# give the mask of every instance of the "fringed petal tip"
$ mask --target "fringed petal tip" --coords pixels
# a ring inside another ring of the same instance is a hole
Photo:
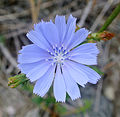
[[[92,33],[92,32],[87,29],[88,28],[83,28],[85,31],[87,35],[87,36]],[[86,38],[87,38],[87,37],[86,36]]]
[[[57,17],[66,17],[63,15],[56,15],[55,19]]]
[[[56,98],[56,102],[61,103],[59,102],[64,103],[65,103],[65,100],[57,100]]]
[[[20,54],[22,53],[24,48],[26,48],[26,46],[22,46],[22,49],[17,52]]]
[[[78,99],[82,97],[81,96],[77,96],[79,97],[71,98],[73,102],[74,101]]]
[[[33,93],[36,95],[41,97],[42,99],[45,95],[46,94],[42,95],[38,93],[34,92],[34,91],[33,89]]]
[[[98,83],[101,78],[100,74],[97,78],[98,79],[87,81],[90,83],[94,84],[94,85]]]
[[[77,19],[78,18],[74,17],[71,13],[69,16],[71,18]]]
[[[91,34],[92,32],[93,31],[88,31],[88,34]],[[87,29],[86,28],[86,30],[87,30]]]
[[[85,32],[86,33],[88,34],[93,33],[86,28],[80,28],[80,30],[84,30]]]
[[[81,87],[85,88],[88,82],[87,82],[84,84],[79,86],[83,86]]]
[[[100,74],[96,82],[97,84],[101,78]]]
[[[35,31],[32,29],[30,30],[26,33],[26,36],[28,37],[31,31]]]
[[[67,101],[65,100],[60,100],[56,99],[56,102],[61,103],[65,103]],[[77,99],[81,98],[80,94],[78,97],[72,98],[70,99],[73,101],[77,100]]]

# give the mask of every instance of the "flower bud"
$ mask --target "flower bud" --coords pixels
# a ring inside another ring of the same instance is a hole
[[[92,33],[88,35],[87,39],[89,43],[97,43],[95,42],[103,40],[106,41],[112,39],[114,36],[114,34],[110,32],[106,31],[102,31],[104,32],[96,33]]]
[[[22,84],[27,81],[28,81],[28,80],[25,75],[26,74],[20,74],[13,77],[11,77],[7,80],[10,80],[8,82],[8,86],[12,87],[10,88],[15,88],[21,84]]]

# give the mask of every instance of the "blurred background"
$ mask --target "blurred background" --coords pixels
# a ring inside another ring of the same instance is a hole
[[[51,104],[53,103],[48,103],[51,99],[45,104],[38,98],[31,100],[32,93],[21,89],[20,87],[13,89],[7,86],[8,78],[15,75],[19,72],[17,65],[17,56],[19,51],[23,45],[27,45],[31,43],[26,37],[26,33],[32,28],[33,28],[33,24],[38,22],[42,19],[46,21],[50,19],[54,19],[57,14],[62,15],[66,15],[66,18],[71,14],[77,18],[77,23],[79,27],[85,27],[93,32],[97,32],[103,24],[107,18],[120,1],[120,0],[0,0],[0,117],[61,117],[120,117],[120,14],[117,17],[108,28],[108,31],[112,32],[116,35],[113,39],[106,42],[102,42],[98,43],[98,47],[101,51],[98,59],[98,66],[104,74],[98,84],[96,85],[87,84],[85,88],[80,87],[81,91],[82,99],[78,99],[72,102],[70,98],[64,103],[59,103]]]

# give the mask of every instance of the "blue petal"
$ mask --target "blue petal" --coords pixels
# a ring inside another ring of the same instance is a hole
[[[70,15],[67,22],[67,29],[69,29],[70,25],[74,22],[75,23],[77,19],[71,15]]]
[[[22,73],[27,74],[28,73],[37,66],[43,62],[42,60],[42,62],[40,61],[38,62],[30,63],[22,64],[18,64],[18,68],[20,69]]]
[[[80,29],[76,32],[75,33],[69,45],[68,44],[68,49],[72,49],[73,48],[84,41],[85,41],[85,40],[89,34],[90,33],[87,29],[83,28]]]
[[[97,65],[97,56],[93,54],[85,53],[80,53],[69,57],[69,59],[82,64],[89,65]]]
[[[86,43],[88,44],[83,44],[76,48],[71,51],[69,55],[71,56],[69,57],[70,59],[80,63],[82,64],[91,65],[96,65],[97,63],[97,56],[99,52],[99,51],[96,46],[96,43]]]
[[[62,42],[65,47],[66,48],[71,41],[72,38],[74,34],[76,27],[76,18],[75,18],[71,15],[70,15],[67,22],[67,28],[65,37],[63,41],[64,42]]]
[[[77,84],[70,75],[69,72],[65,66],[62,67],[63,73],[63,74],[65,81],[66,88],[67,92],[73,101],[74,100],[78,98],[82,96],[80,96],[80,91],[78,85]]]
[[[36,24],[34,24],[34,30],[38,32],[41,32],[43,34],[44,33],[42,29],[43,25],[47,23],[49,22],[44,22],[45,21],[41,20],[42,21]],[[52,22],[52,20],[48,21],[51,22]]]
[[[76,82],[80,85],[84,87],[85,85],[89,80],[87,75],[79,69],[76,67],[72,66],[71,61],[67,61],[64,63],[67,68],[67,69],[69,72],[71,76],[75,81]]]
[[[84,65],[79,64],[79,69],[85,73],[86,73],[87,77],[88,75],[89,81],[90,83],[95,84],[96,84],[101,77],[97,72],[90,68]]]
[[[36,45],[43,49],[47,50],[51,50],[51,48],[49,44],[46,39],[45,39],[40,31],[39,32],[31,30],[31,31],[27,33],[27,35],[28,39],[29,39]]]
[[[26,75],[30,80],[32,82],[36,81],[38,79],[44,75],[50,67],[52,63],[48,61],[41,61],[41,64],[40,64],[34,68],[28,73]]]
[[[86,43],[88,44],[83,44],[78,47],[74,49],[70,52],[70,55],[73,55],[81,53],[85,53],[94,54],[96,56],[98,53],[99,55],[99,50],[97,48],[96,43]]]
[[[38,80],[35,85],[34,88],[33,93],[34,93],[42,97],[47,93],[49,89],[52,84],[54,76],[55,67],[53,66],[51,67],[50,67],[46,73],[47,74],[45,74],[39,79]]]
[[[51,56],[48,52],[43,49],[40,48],[34,44],[29,45],[25,46],[24,46],[22,50],[18,51],[22,54],[18,55],[18,62],[21,63],[30,63],[39,61],[47,58],[51,57]]]
[[[90,68],[84,65],[80,64],[70,61],[71,66],[72,66],[78,69],[86,74],[89,79],[88,82],[93,83],[91,84],[96,84],[97,82],[101,77],[97,72]]]
[[[60,44],[63,40],[65,36],[66,30],[66,23],[65,16],[59,16],[57,15],[55,19],[55,24],[58,30],[60,42],[59,40]]]
[[[101,77],[98,73],[90,68],[83,65],[80,65],[81,71],[82,71],[87,74],[88,78],[89,78],[89,82],[93,84],[96,84]]]
[[[65,102],[66,94],[66,89],[64,79],[62,73],[61,75],[61,70],[59,65],[58,64],[56,74],[54,82],[54,88],[53,86],[54,90],[54,95],[56,99],[56,101],[61,102]]]
[[[60,41],[58,32],[57,28],[55,24],[52,23],[54,22],[42,22],[41,25],[41,31],[44,36],[49,43],[53,46],[59,45],[60,42],[58,41]]]
[[[41,28],[43,24],[43,21],[41,20],[42,21],[36,24],[34,24],[34,29],[35,31],[43,33]]]

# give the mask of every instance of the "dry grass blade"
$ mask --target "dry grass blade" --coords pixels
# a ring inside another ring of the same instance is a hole
[[[33,23],[37,23],[38,18],[38,14],[37,9],[35,4],[35,0],[29,0],[31,8],[32,19]]]
[[[17,62],[16,61],[12,56],[7,48],[1,43],[0,42],[0,47],[3,54],[6,58],[12,65],[13,66],[17,69]]]
[[[80,22],[78,24],[79,27],[81,28],[84,24],[87,17],[91,10],[93,4],[93,0],[90,0],[84,10],[83,14],[82,14]]]
[[[108,0],[108,1],[105,5],[101,12],[98,16],[94,22],[94,23],[91,28],[90,30],[92,31],[96,31],[95,30],[102,19],[105,14],[108,10],[112,4],[113,2],[113,0]]]

